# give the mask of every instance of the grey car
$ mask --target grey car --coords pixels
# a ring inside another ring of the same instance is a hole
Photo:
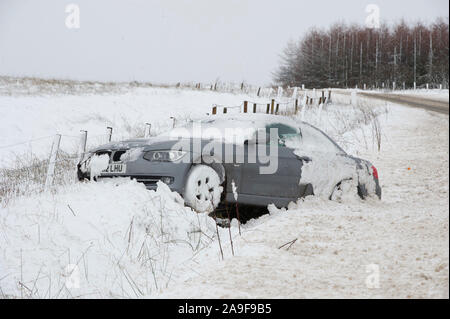
[[[330,199],[339,200],[345,192],[351,192],[363,199],[369,196],[382,197],[376,168],[370,162],[349,155],[322,131],[304,122],[297,122],[289,118],[277,115],[249,115],[241,114],[237,116],[211,116],[201,121],[194,122],[165,134],[147,139],[134,139],[110,143],[97,147],[86,154],[78,165],[78,180],[94,178],[99,179],[118,177],[128,177],[144,184],[148,190],[156,189],[159,181],[168,185],[170,189],[179,193],[184,197],[186,204],[199,212],[212,211],[221,203],[237,203],[249,205],[264,206],[272,204],[278,207],[285,207],[290,202],[309,195],[321,195]],[[92,176],[90,167],[94,157],[98,158],[103,155],[108,157],[106,165],[97,176]],[[211,131],[216,134],[194,134],[195,124],[200,125],[204,132]],[[233,134],[223,134],[228,128]]]

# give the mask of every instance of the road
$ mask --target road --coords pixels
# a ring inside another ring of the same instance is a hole
[[[387,94],[373,93],[359,92],[360,95],[372,98],[380,99],[391,102],[406,105],[413,107],[421,108],[432,111],[437,112],[444,114],[449,115],[449,102],[429,98],[425,98],[420,96],[409,95],[399,94]]]

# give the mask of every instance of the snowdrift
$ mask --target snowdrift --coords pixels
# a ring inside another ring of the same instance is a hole
[[[165,184],[159,182],[157,191],[147,191],[144,185],[127,179],[115,179],[111,181],[95,183],[80,183],[67,187],[56,194],[45,193],[24,200],[11,207],[0,209],[0,295],[48,298],[83,297],[138,297],[150,295],[169,284],[172,278],[177,276],[177,268],[196,253],[210,244],[216,236],[215,221],[205,214],[198,214],[184,206],[183,199],[176,193],[171,192]]]

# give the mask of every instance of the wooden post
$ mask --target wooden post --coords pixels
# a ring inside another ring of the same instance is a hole
[[[175,117],[171,117],[169,118],[173,120],[173,129],[175,127],[176,123],[176,118]]]
[[[227,112],[227,107],[224,107],[223,110],[223,114],[226,114]]]
[[[268,103],[267,105],[266,114],[269,114],[270,110],[270,104]]]
[[[257,104],[255,102],[253,105],[253,113],[256,113],[257,108]]]
[[[82,159],[84,155],[86,150],[87,138],[87,131],[83,130],[81,130],[80,141],[78,153],[78,161],[79,163]]]
[[[151,124],[149,123],[145,123],[146,125],[146,127],[144,136],[145,138],[149,138],[150,136]]]
[[[50,187],[51,187],[53,183],[54,177],[55,166],[57,158],[57,154],[59,149],[60,144],[61,136],[62,135],[58,134],[56,135],[55,135],[51,150],[47,173],[44,189],[46,190]]]
[[[278,114],[279,112],[279,103],[276,104],[276,109],[275,114]]]
[[[248,101],[244,101],[244,111],[242,112],[247,113],[248,105]]]
[[[212,114],[215,115],[217,114],[217,106],[213,106],[212,110]]]
[[[259,87],[257,93],[258,98],[260,95],[261,87]]]
[[[108,141],[111,142],[112,136],[112,134],[113,128],[108,126],[107,128],[108,132],[107,135],[108,133]]]
[[[318,104],[319,106],[322,102],[322,97],[320,97],[319,100]]]
[[[271,114],[274,114],[274,104],[275,100],[273,98],[271,101]]]
[[[329,90],[328,93],[328,101],[330,101],[331,97],[331,90]]]
[[[322,100],[321,101],[323,102],[325,98],[324,92],[322,89]]]
[[[298,99],[295,99],[295,114],[299,113],[298,112]]]

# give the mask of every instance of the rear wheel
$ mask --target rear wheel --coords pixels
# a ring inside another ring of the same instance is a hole
[[[199,213],[208,212],[213,212],[220,202],[221,196],[223,189],[221,185],[219,176],[215,170],[208,166],[204,165],[197,165],[192,167],[188,175],[185,188],[184,197],[186,204]]]
[[[344,198],[349,196],[352,197],[357,194],[357,190],[355,187],[352,179],[347,179],[349,180],[344,180],[338,183],[335,187],[329,199],[335,201],[341,202]]]

